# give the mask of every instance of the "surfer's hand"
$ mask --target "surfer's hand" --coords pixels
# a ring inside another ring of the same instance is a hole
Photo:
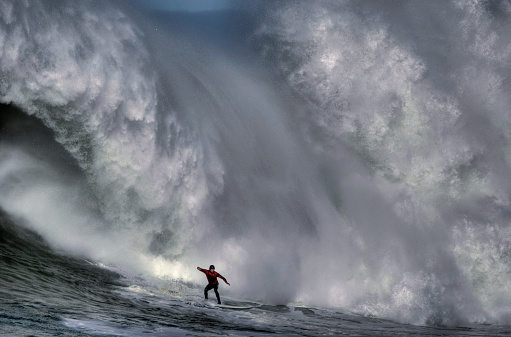
[[[226,285],[227,283],[230,287],[230,283],[226,282]]]
[[[200,270],[200,267],[197,267],[197,270]]]

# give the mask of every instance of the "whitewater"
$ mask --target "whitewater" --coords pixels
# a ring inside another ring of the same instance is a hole
[[[511,67],[511,4],[506,1],[187,1],[4,0],[0,4],[0,332],[1,336],[133,336],[286,335],[293,336],[342,335],[375,336],[421,335],[498,336],[511,332]],[[220,309],[201,297],[207,279],[195,267],[207,268],[212,263],[232,286],[221,283],[219,290],[225,304],[253,307],[247,310]]]

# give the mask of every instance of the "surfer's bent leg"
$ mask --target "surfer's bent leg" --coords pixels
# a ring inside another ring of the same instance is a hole
[[[220,296],[218,290],[218,284],[213,287],[213,288],[218,301],[218,304],[221,304]]]
[[[209,284],[205,287],[204,292],[205,299],[208,299],[208,291],[212,289],[212,285]]]

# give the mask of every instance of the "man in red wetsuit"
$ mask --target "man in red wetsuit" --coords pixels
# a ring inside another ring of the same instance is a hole
[[[218,290],[219,283],[217,279],[217,277],[222,279],[226,284],[230,286],[230,285],[224,277],[215,271],[215,269],[214,265],[211,265],[208,270],[197,267],[197,271],[198,270],[204,273],[205,273],[208,280],[208,285],[205,287],[204,292],[205,298],[208,299],[208,291],[212,289],[214,289],[214,291],[218,301],[218,304],[221,304],[220,296]]]

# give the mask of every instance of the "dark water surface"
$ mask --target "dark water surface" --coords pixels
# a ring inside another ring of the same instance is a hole
[[[469,325],[458,327],[425,327],[401,324],[395,322],[332,310],[296,305],[266,305],[226,298],[223,303],[234,305],[254,305],[254,309],[239,311],[218,308],[200,298],[201,288],[190,289],[183,285],[184,293],[177,292],[175,283],[162,284],[158,287],[149,286],[142,279],[137,286],[116,273],[94,265],[83,259],[69,257],[52,251],[39,236],[15,224],[2,213],[0,227],[0,265],[2,272],[0,280],[0,336],[197,336],[220,335],[243,336],[266,336],[276,334],[286,336],[505,336],[511,334],[511,327],[494,325]]]

